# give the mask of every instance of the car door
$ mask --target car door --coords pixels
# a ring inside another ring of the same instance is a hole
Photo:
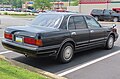
[[[108,10],[103,10],[103,19],[106,20],[110,20],[112,18],[111,15],[110,11]]]
[[[78,48],[83,47],[88,46],[89,40],[89,29],[87,27],[85,20],[83,16],[70,16],[68,24],[68,28],[71,34],[71,38],[73,38],[73,39],[76,43],[77,48],[80,49]]]
[[[105,43],[105,32],[103,28],[101,26],[93,17],[89,16],[85,16],[86,22],[90,31],[90,45],[92,46],[97,45],[101,44],[100,45],[104,43]]]

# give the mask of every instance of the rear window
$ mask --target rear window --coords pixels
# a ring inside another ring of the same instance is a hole
[[[63,17],[63,15],[57,14],[41,14],[35,18],[30,24],[30,26],[39,27],[51,27],[58,28],[58,27],[60,24]]]

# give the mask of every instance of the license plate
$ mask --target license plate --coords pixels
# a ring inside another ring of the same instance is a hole
[[[16,37],[15,41],[18,42],[22,43],[23,42],[23,38],[21,37]]]

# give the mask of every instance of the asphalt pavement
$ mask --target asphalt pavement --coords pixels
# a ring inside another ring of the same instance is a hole
[[[65,64],[61,64],[57,63],[54,59],[48,57],[44,58],[26,58],[24,55],[16,53],[16,52],[9,51],[3,48],[0,42],[0,53],[5,53],[1,55],[3,55],[14,60],[24,63],[31,66],[45,70],[56,74],[59,75],[63,73],[68,73],[61,75],[67,77],[69,79],[119,79],[120,77],[120,62],[119,64],[120,58],[120,52],[119,54],[120,48],[120,37],[115,43],[115,44],[114,48],[110,50],[106,50],[102,48],[97,48],[93,50],[94,49],[87,51],[82,52],[75,54],[75,55],[73,59],[70,63]],[[4,30],[6,27],[16,25],[24,25],[31,20],[27,19],[21,18],[16,18],[4,16],[0,16],[0,17],[2,24],[0,26],[1,30],[0,28],[0,40],[2,39]],[[95,62],[92,64],[82,67],[80,66],[82,66],[100,58],[104,57],[111,54],[116,53],[114,52],[119,51],[116,54],[112,55],[109,57],[107,57],[99,61]],[[111,27],[113,23],[111,22],[102,22],[102,25],[108,26],[110,25]],[[118,33],[120,34],[120,22],[115,24],[117,24]],[[75,68],[80,68],[78,69],[72,72],[73,69],[77,69]],[[71,71],[70,73],[67,72]]]

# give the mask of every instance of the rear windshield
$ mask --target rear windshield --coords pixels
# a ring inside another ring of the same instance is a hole
[[[57,14],[41,14],[35,18],[30,24],[30,26],[39,27],[51,27],[58,28],[59,24],[60,25],[63,15]]]

